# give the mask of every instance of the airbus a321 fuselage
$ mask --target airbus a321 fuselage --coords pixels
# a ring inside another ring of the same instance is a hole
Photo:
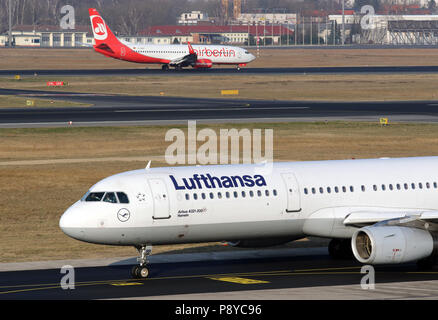
[[[228,241],[237,246],[258,247],[284,243],[308,236],[324,237],[333,239],[329,246],[330,253],[335,256],[342,256],[352,251],[358,261],[368,264],[390,264],[419,261],[425,265],[434,263],[438,247],[438,157],[419,157],[414,158],[290,162],[274,163],[270,166],[255,165],[225,165],[149,168],[122,173],[107,178],[92,186],[82,199],[71,206],[61,217],[60,226],[64,233],[78,240],[99,244],[133,246],[140,251],[140,263],[132,271],[133,277],[148,277],[147,259],[152,245],[220,241]]]
[[[255,56],[248,52],[246,49],[233,46],[217,45],[192,45],[189,43],[186,45],[175,44],[169,45],[158,45],[134,44],[124,41],[119,40],[112,32],[95,8],[90,8],[89,12],[95,43],[94,50],[106,56],[122,60],[139,63],[152,64],[161,64],[163,70],[168,70],[170,66],[179,69],[190,66],[199,69],[206,69],[210,68],[214,65],[236,65],[239,69],[255,59]]]

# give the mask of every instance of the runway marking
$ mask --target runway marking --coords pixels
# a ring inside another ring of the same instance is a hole
[[[142,285],[145,283],[135,282],[124,282],[120,283],[110,283],[110,285],[115,286],[129,286]]]
[[[175,109],[168,109],[164,110],[160,109],[146,110],[139,109],[141,110],[115,110],[112,112],[117,113],[133,113],[140,112],[144,113],[151,112],[160,112],[167,111],[165,112],[180,111],[216,111],[239,110],[248,110],[248,107],[231,107],[227,108],[193,108],[189,109],[185,108]],[[295,110],[310,109],[310,107],[265,107],[261,108],[253,108],[256,110]]]
[[[237,277],[208,277],[209,279],[214,280],[228,282],[236,283],[241,284],[256,284],[265,283],[269,283],[271,282],[267,281],[252,279]]]

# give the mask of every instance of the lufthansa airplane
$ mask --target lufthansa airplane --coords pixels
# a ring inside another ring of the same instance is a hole
[[[210,68],[214,65],[236,65],[238,69],[255,59],[255,56],[248,52],[246,49],[233,46],[215,45],[192,45],[189,43],[186,45],[174,44],[168,45],[134,44],[118,39],[112,32],[95,8],[90,8],[89,13],[95,41],[94,50],[106,56],[122,60],[139,63],[154,64],[161,64],[163,70],[168,70],[170,66],[178,70],[189,66],[199,69],[205,69]]]
[[[90,243],[136,247],[139,252],[139,265],[132,268],[133,277],[143,278],[148,276],[147,259],[154,244],[175,244],[200,242],[229,241],[232,245],[246,247],[260,247],[285,243],[308,236],[331,238],[329,253],[335,257],[345,257],[352,253],[359,262],[366,264],[395,264],[416,261],[423,267],[434,265],[438,251],[438,157],[418,157],[414,158],[319,161],[271,163],[268,167],[256,164],[148,168],[126,172],[108,177],[97,183],[62,215],[59,224],[64,233],[73,238]]]

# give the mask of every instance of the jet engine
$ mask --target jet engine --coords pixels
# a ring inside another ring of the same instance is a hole
[[[352,238],[352,248],[355,258],[360,262],[366,264],[395,264],[420,260],[431,256],[437,254],[438,245],[437,236],[425,230],[411,227],[389,226],[370,226],[359,229],[355,232]]]
[[[212,61],[208,59],[197,59],[193,66],[195,68],[211,68],[212,66]]]

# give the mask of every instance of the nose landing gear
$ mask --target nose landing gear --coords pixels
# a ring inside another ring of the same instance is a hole
[[[137,260],[139,263],[139,265],[133,267],[131,271],[131,276],[134,278],[139,279],[143,279],[148,277],[149,275],[149,269],[146,267],[149,262],[147,258],[151,255],[152,251],[152,245],[144,245],[140,247],[136,247],[139,253],[139,258],[138,256]]]

